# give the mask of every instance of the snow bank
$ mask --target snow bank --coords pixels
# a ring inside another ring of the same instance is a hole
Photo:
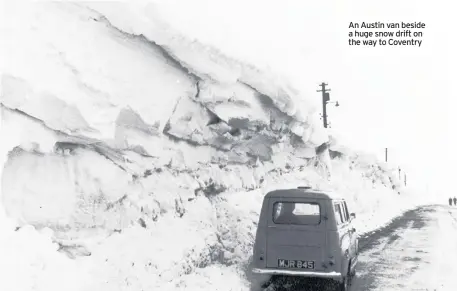
[[[4,266],[12,264],[6,276],[11,284],[21,275],[20,285],[1,285],[3,290],[31,290],[60,290],[59,277],[75,290],[188,290],[206,288],[213,290],[245,290],[249,284],[244,274],[251,252],[255,229],[263,195],[271,189],[304,185],[333,188],[345,195],[352,210],[358,213],[358,231],[369,231],[411,205],[408,194],[392,176],[387,166],[346,151],[333,156],[311,102],[300,91],[270,70],[265,60],[236,50],[231,56],[220,39],[205,38],[189,27],[178,23],[178,18],[166,3],[138,1],[130,3],[86,4],[56,2],[25,5],[7,2],[5,52],[8,57],[1,65],[2,162],[1,212],[2,254]]]
[[[194,92],[190,78],[179,69],[169,64],[159,49],[140,39],[125,35],[96,20],[101,16],[74,3],[36,3],[28,5],[9,2],[6,6],[7,10],[5,22],[12,25],[5,28],[5,54],[9,56],[3,64],[2,88],[3,86],[2,104],[11,108],[19,109],[42,120],[51,128],[62,130],[81,130],[84,134],[102,138],[114,138],[114,121],[122,108],[129,107],[140,114],[146,123],[151,124],[158,122],[164,126],[178,98]],[[65,109],[74,113],[72,118],[67,114],[62,114]]]
[[[24,7],[15,3],[8,3],[6,38],[5,54],[10,57],[2,66],[2,104],[10,109],[16,109],[40,120],[51,129],[72,135],[80,135],[105,141],[120,149],[142,146],[138,143],[137,134],[148,137],[163,132],[173,137],[190,143],[227,149],[239,148],[236,152],[257,151],[249,141],[252,135],[260,135],[268,148],[282,136],[299,135],[303,142],[316,146],[326,141],[326,136],[318,130],[319,125],[313,121],[314,108],[300,92],[267,69],[248,64],[220,52],[217,46],[201,43],[191,35],[188,36],[160,17],[161,13],[152,2],[143,6],[142,2],[91,4],[90,9],[80,3],[35,3]],[[126,111],[144,125],[134,134],[125,125]],[[158,155],[155,148],[142,147],[143,154]],[[193,126],[186,126],[190,120]],[[266,159],[271,158],[267,152]]]
[[[181,1],[162,2],[158,1],[140,1],[133,4],[120,2],[112,5],[106,5],[102,3],[90,4],[92,8],[104,15],[112,25],[127,33],[137,35],[143,35],[150,41],[164,48],[169,53],[183,66],[203,80],[207,79],[224,84],[239,83],[246,83],[263,94],[271,97],[278,108],[289,115],[305,119],[310,111],[300,112],[299,108],[307,108],[307,106],[298,107],[307,103],[300,103],[300,98],[290,84],[266,70],[264,63],[258,62],[250,65],[248,60],[235,52],[235,58],[228,56],[234,54],[232,50],[227,51],[227,42],[221,43],[216,40],[219,33],[214,30],[211,34],[206,28],[204,36],[190,26],[182,25],[182,19],[202,9],[208,9],[215,8],[210,1],[198,1],[190,5]],[[175,9],[177,4],[182,8],[186,7],[187,11],[183,14]],[[242,27],[241,23],[235,22],[231,25]],[[214,12],[223,12],[219,6]],[[258,70],[255,66],[261,66]],[[205,54],[200,53],[205,50]]]
[[[87,273],[80,267],[76,261],[70,260],[65,256],[58,252],[59,246],[52,241],[52,230],[47,228],[37,231],[33,226],[27,225],[16,231],[2,228],[2,235],[0,238],[0,254],[2,258],[0,265],[3,274],[1,285],[3,290],[27,291],[32,290],[60,290],[64,285],[66,290],[80,290],[80,283],[87,279]]]
[[[80,246],[91,254],[75,254],[80,269],[74,270],[76,277],[83,276],[88,272],[91,276],[80,290],[134,290],[149,288],[160,288],[164,290],[176,290],[204,285],[215,290],[228,290],[235,287],[246,291],[249,285],[244,273],[251,255],[256,226],[262,199],[267,191],[281,187],[294,187],[298,185],[310,185],[316,187],[331,187],[345,195],[352,211],[357,213],[356,227],[361,233],[370,231],[412,206],[407,199],[411,197],[402,191],[401,195],[391,189],[392,184],[385,184],[384,175],[370,176],[370,169],[352,166],[354,157],[346,156],[332,161],[333,172],[330,180],[315,167],[314,162],[306,163],[288,154],[287,159],[288,166],[278,167],[271,162],[259,163],[252,165],[201,165],[200,169],[189,171],[168,167],[148,169],[149,164],[139,165],[137,170],[146,173],[128,186],[129,195],[119,202],[99,199],[99,204],[84,209],[79,208],[66,212],[68,219],[48,223],[53,219],[52,212],[44,216],[38,209],[29,208],[24,213],[34,217],[36,221],[30,221],[40,228],[47,224],[54,228],[53,240],[61,245]],[[59,202],[51,196],[46,196],[48,190],[35,188],[35,196],[45,205]],[[78,161],[79,167],[93,165],[94,157],[85,160],[86,153],[82,152],[66,157]],[[108,163],[107,169],[99,173],[99,181],[111,178],[111,171],[118,171],[116,165]],[[32,184],[41,179],[34,168],[30,168],[27,176]],[[51,173],[55,170],[56,164],[44,164],[39,170]],[[125,187],[121,178],[110,182],[112,189]],[[5,170],[7,174],[13,169],[18,159],[10,159]],[[16,195],[23,198],[23,204],[32,205],[32,200],[22,195]],[[68,191],[72,191],[73,182],[59,179],[62,184],[68,183]],[[4,187],[6,198],[13,193],[9,188]],[[232,277],[230,285],[224,280],[226,276]],[[19,177],[23,176],[22,172],[14,172]],[[108,188],[106,193],[116,193]],[[44,156],[43,161],[53,158]],[[25,152],[24,158],[32,154]],[[74,223],[67,223],[71,217]],[[78,172],[78,164],[73,168]],[[17,210],[22,208],[9,206]]]

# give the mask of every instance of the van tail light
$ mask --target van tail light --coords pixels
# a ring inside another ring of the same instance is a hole
[[[259,259],[261,261],[263,261],[265,258],[264,251],[262,248],[259,252],[258,260]]]

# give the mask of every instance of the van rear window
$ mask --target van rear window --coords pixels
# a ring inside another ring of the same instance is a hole
[[[310,225],[316,225],[320,224],[321,220],[321,215],[319,203],[286,202],[276,202],[273,207],[273,222],[277,224],[287,224]]]

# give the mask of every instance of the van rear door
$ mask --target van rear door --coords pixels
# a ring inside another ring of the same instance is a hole
[[[267,264],[267,268],[307,271],[324,271],[322,264],[326,258],[326,245],[327,241],[326,224],[326,215],[325,200],[321,199],[315,199],[311,200],[304,198],[296,198],[292,199],[280,198],[271,198],[269,205],[269,216],[267,230],[267,250],[266,254]]]

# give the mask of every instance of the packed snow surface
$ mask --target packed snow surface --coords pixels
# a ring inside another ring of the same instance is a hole
[[[391,167],[364,156],[341,150],[322,128],[310,98],[270,68],[266,60],[234,48],[217,38],[197,33],[198,28],[179,24],[177,14],[164,2],[85,3],[42,2],[26,5],[10,1],[6,5],[3,54],[9,56],[1,63],[2,165],[1,228],[0,254],[4,280],[0,284],[1,290],[61,290],[63,284],[67,290],[213,290],[248,290],[245,272],[251,252],[260,204],[265,193],[276,188],[306,185],[332,188],[344,195],[353,211],[358,215],[356,226],[361,233],[374,229],[413,205],[410,194],[402,186]]]
[[[354,284],[354,290],[430,290],[451,291],[456,289],[454,262],[456,258],[457,242],[456,230],[457,224],[457,211],[455,207],[439,205],[434,205],[429,207],[422,207],[413,212],[409,212],[406,217],[402,217],[403,221],[408,221],[402,226],[397,228],[388,236],[382,238],[367,251],[363,251],[359,257],[360,266]]]

